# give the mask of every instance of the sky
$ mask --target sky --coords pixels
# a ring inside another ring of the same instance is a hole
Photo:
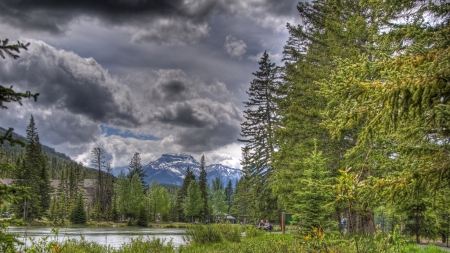
[[[22,92],[40,93],[37,102],[24,99],[22,107],[16,103],[4,104],[9,108],[0,111],[0,127],[14,127],[16,133],[24,135],[32,114],[33,115],[41,143],[54,148],[89,167],[93,147],[102,147],[114,168],[128,165],[134,153],[139,152],[144,165],[166,153],[187,153],[199,160],[203,154],[207,164],[221,163],[234,168],[240,168],[241,144],[238,140],[244,111],[243,101],[248,100],[247,91],[253,78],[252,72],[258,71],[258,61],[266,50],[274,63],[281,64],[282,49],[288,38],[286,23],[299,24],[295,0],[65,0],[1,0],[0,5],[0,22],[1,40],[8,38],[11,44],[18,40],[23,43],[30,43],[29,51],[21,51],[19,59],[0,59],[0,84]]]

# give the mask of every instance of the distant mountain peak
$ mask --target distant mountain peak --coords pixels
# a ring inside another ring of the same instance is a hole
[[[152,161],[143,167],[147,175],[147,180],[149,184],[153,179],[157,180],[159,184],[164,183],[181,185],[187,169],[189,167],[192,172],[198,177],[200,172],[200,163],[191,155],[184,153],[170,153],[166,154],[162,154],[161,157],[154,161]],[[226,184],[228,180],[237,181],[242,175],[241,170],[233,168],[220,164],[210,164],[205,167],[205,171],[207,172],[207,180],[210,181],[216,177],[219,177]]]
[[[194,157],[188,154],[184,153],[167,153],[169,154],[164,154],[154,162],[174,163],[185,163],[189,164],[190,163],[195,164],[199,164],[195,159]]]

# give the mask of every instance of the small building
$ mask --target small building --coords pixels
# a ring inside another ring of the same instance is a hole
[[[228,215],[227,217],[226,215],[226,221],[231,222],[229,223],[235,224],[236,222],[236,218],[235,218],[232,216]]]

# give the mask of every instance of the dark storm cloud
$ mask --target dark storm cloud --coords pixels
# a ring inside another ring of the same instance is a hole
[[[159,111],[159,113],[156,117],[160,122],[167,124],[171,124],[184,127],[197,127],[201,128],[208,124],[208,121],[204,118],[200,118],[199,112],[195,107],[190,104],[186,102],[187,103],[179,103],[170,106]]]
[[[53,108],[59,110],[66,111],[78,115],[83,115],[92,120],[98,122],[109,122],[124,126],[135,126],[139,125],[139,121],[133,116],[133,106],[129,103],[119,103],[114,94],[114,80],[106,76],[106,71],[92,59],[84,59],[70,52],[59,51],[41,42],[33,41],[29,51],[21,55],[21,59],[14,61],[9,61],[4,64],[0,65],[0,79],[3,85],[18,84],[21,88],[40,93],[37,106],[43,108]]]
[[[162,85],[162,90],[165,99],[174,100],[176,100],[183,96],[183,94],[186,90],[186,88],[184,84],[180,81],[176,80],[172,80]]]
[[[232,121],[230,122],[223,122],[214,126],[200,129],[196,129],[192,128],[181,131],[175,136],[174,141],[177,144],[183,147],[183,150],[190,152],[204,152],[211,151],[216,149],[236,142],[237,138],[239,137],[240,127],[237,123]]]
[[[35,121],[39,131],[38,131],[42,140],[51,140],[51,145],[58,145],[68,143],[71,145],[78,145],[95,141],[99,131],[98,125],[88,120],[81,115],[68,114],[61,111],[56,110],[48,115],[35,114]]]
[[[96,20],[108,25],[112,25],[133,27],[133,41],[154,41],[158,43],[179,43],[196,41],[205,37],[209,31],[206,23],[212,14],[217,1],[203,1],[169,0],[136,1],[120,0],[74,0],[70,1],[52,0],[8,0],[0,2],[0,20],[22,30],[43,31],[56,35],[67,33],[71,23],[81,18],[91,18],[92,23]]]
[[[131,35],[131,40],[137,42],[154,42],[158,44],[181,44],[195,42],[202,40],[209,36],[211,30],[209,24],[213,15],[233,13],[243,14],[265,26],[273,26],[274,16],[286,16],[291,15],[294,1],[262,0],[258,1],[222,0],[213,1],[209,0],[146,0],[140,1],[118,0],[8,0],[2,0],[0,4],[0,21],[11,26],[24,31],[43,31],[55,35],[63,35],[69,32],[72,24],[84,18],[92,22],[99,22],[107,26],[116,26],[125,27]]]
[[[219,103],[206,99],[196,99],[171,106],[161,111],[159,119],[162,123],[182,126],[173,139],[173,144],[181,146],[185,150],[192,152],[201,152],[210,151],[223,146],[236,142],[239,136],[240,128],[239,122],[243,120],[235,106],[229,103]]]

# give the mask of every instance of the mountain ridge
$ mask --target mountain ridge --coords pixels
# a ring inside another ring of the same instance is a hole
[[[184,153],[169,153],[165,154],[162,154],[161,157],[154,161],[149,162],[148,164],[143,166],[143,168],[147,175],[146,182],[150,183],[153,179],[157,180],[159,184],[172,184],[181,185],[182,183],[188,167],[194,174],[198,178],[201,168],[200,163],[191,155]],[[225,185],[230,179],[233,184],[242,177],[242,170],[233,168],[220,164],[211,164],[205,166],[205,170],[207,173],[207,181],[211,182],[214,178],[219,177]]]

